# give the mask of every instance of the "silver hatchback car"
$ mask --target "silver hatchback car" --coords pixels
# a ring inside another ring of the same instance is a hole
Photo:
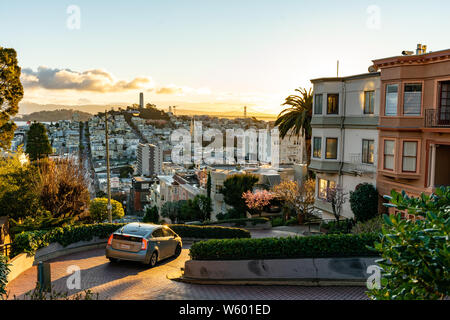
[[[122,227],[109,236],[105,252],[106,256],[111,262],[115,262],[121,260],[138,261],[148,265],[151,267],[155,266],[157,262],[170,257],[180,255],[182,247],[182,241],[180,237],[167,226],[158,225],[143,223],[131,223]]]

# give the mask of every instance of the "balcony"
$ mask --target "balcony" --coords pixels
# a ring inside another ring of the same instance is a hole
[[[436,109],[426,109],[425,118],[425,127],[430,128],[434,128],[449,127],[450,129],[450,111],[449,109],[445,110],[441,109],[442,110]]]
[[[345,163],[344,170],[348,172],[354,173],[358,175],[367,174],[372,174],[376,173],[376,169],[375,164],[377,160],[375,154],[373,157],[373,164],[363,162],[363,159],[362,154],[358,153],[353,153],[348,155],[350,155],[350,163]]]

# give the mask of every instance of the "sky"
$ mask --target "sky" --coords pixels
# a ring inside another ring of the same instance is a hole
[[[340,61],[340,76],[365,73],[374,59],[400,55],[403,50],[414,50],[417,43],[426,44],[431,52],[450,48],[448,33],[450,26],[450,2],[446,0],[415,1],[353,0],[334,1],[320,0],[311,1],[295,0],[130,0],[126,1],[74,0],[7,1],[0,0],[0,46],[16,49],[22,71],[22,80],[25,90],[24,102],[71,105],[92,104],[138,103],[138,92],[145,92],[145,101],[164,107],[171,105],[195,107],[219,111],[247,105],[250,111],[275,114],[281,112],[284,99],[299,87],[311,88],[310,79],[336,76],[336,63]]]

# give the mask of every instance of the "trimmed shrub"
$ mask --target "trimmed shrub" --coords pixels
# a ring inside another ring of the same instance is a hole
[[[375,187],[371,184],[367,183],[363,183],[356,186],[355,191],[350,192],[350,201],[351,209],[355,216],[356,221],[364,222],[373,218],[378,215],[378,207],[379,197],[378,192]]]
[[[275,217],[277,218],[273,218],[271,222],[272,223],[272,227],[283,226],[284,226],[285,223],[282,217]]]
[[[2,255],[0,255],[0,300],[2,300],[3,296],[6,295],[6,289],[7,281],[7,277],[10,271],[9,269],[8,258]]]
[[[212,239],[222,239],[245,238],[250,238],[251,236],[249,231],[243,229],[227,227],[215,226],[207,226],[185,225],[169,225],[170,228],[182,238],[189,238]]]
[[[13,257],[21,253],[25,253],[34,254],[39,249],[49,245],[51,243],[58,243],[64,246],[81,241],[89,241],[96,237],[101,239],[106,238],[112,233],[126,224],[113,224],[105,223],[103,224],[81,225],[56,228],[49,231],[45,230],[40,230],[28,232],[24,232],[17,234],[12,244],[11,256]],[[211,226],[175,225],[168,225],[171,229],[183,238],[217,239],[234,238],[250,238],[250,233],[246,230],[235,228]]]
[[[303,237],[248,239],[207,240],[195,243],[191,246],[190,255],[193,260],[220,260],[275,259],[314,258],[353,257],[361,257],[376,256],[379,254],[371,248],[379,238],[379,234],[369,234],[353,235],[350,234],[346,235],[330,235]]]

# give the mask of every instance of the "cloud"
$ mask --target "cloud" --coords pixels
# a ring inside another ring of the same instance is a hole
[[[176,95],[184,95],[188,94],[201,95],[207,95],[211,94],[211,90],[208,88],[202,88],[196,89],[188,87],[182,87],[174,85],[166,85],[168,86],[163,86],[155,88],[152,88],[147,91],[152,92],[153,92],[157,94]]]
[[[95,69],[82,72],[73,71],[69,69],[54,69],[43,66],[39,66],[36,72],[29,68],[22,69],[21,81],[25,88],[40,88],[52,90],[68,90],[87,91],[103,93],[110,92],[121,92],[131,90],[143,89],[149,86],[152,82],[151,78],[145,77],[137,77],[130,81],[116,79],[109,73],[103,70]]]

